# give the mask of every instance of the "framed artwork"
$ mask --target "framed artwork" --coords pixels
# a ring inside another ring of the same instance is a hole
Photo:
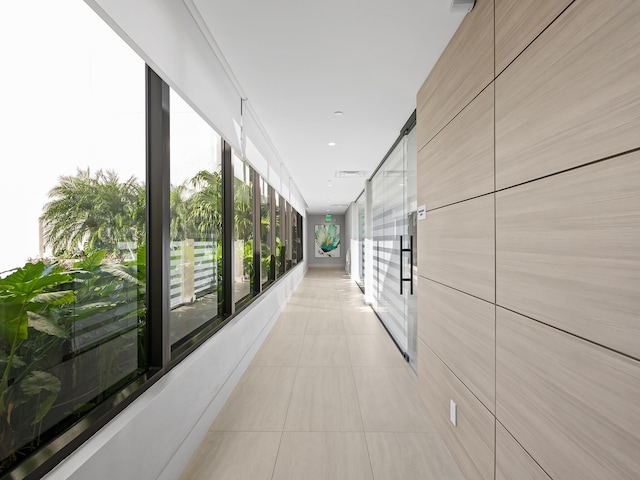
[[[340,257],[340,225],[317,224],[315,227],[315,258],[323,258],[332,257],[330,258]]]

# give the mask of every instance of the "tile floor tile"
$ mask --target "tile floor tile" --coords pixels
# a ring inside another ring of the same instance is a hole
[[[365,432],[436,432],[435,428],[430,418],[426,415],[418,394],[416,376],[407,365],[398,367],[354,367],[353,370]]]
[[[252,366],[291,366],[296,367],[299,361],[303,343],[304,335],[282,335],[274,334],[267,337],[254,358],[252,362]]]
[[[296,479],[313,480],[373,480],[365,437],[363,433],[343,432],[284,432],[272,480],[292,480]]]
[[[351,364],[345,335],[305,335],[299,362],[299,366],[350,366]]]
[[[388,335],[377,316],[369,309],[369,312],[355,311],[347,314],[343,314],[343,322],[345,333],[352,335],[365,335],[369,334]]]
[[[347,341],[353,366],[403,366],[406,362],[397,348],[391,339],[388,335],[347,335]]]
[[[376,480],[464,480],[462,473],[439,435],[430,433],[367,433],[366,436],[373,473]]]
[[[310,334],[314,335],[321,334],[344,334],[345,330],[343,324],[340,311],[336,310],[331,311],[326,311],[325,313],[317,314],[309,314],[307,325],[306,334]]]
[[[284,431],[363,431],[361,416],[351,367],[298,367],[298,371],[285,424]]]
[[[220,479],[231,480],[271,480],[282,432],[214,432],[210,431],[192,457],[188,465],[180,476],[180,480],[216,480]]]
[[[282,313],[271,330],[270,335],[279,334],[304,334],[306,330],[308,321],[306,315],[301,315],[293,313],[289,314]]]
[[[250,366],[241,379],[214,422],[211,429],[217,431],[282,431],[296,374],[296,367],[264,367]]]

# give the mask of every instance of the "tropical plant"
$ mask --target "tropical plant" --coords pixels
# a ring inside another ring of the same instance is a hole
[[[64,328],[50,317],[49,313],[53,307],[75,302],[75,294],[72,290],[59,288],[73,278],[58,265],[46,266],[42,261],[35,264],[28,263],[0,281],[0,364],[3,368],[0,383],[0,458],[15,461],[15,449],[20,447],[20,426],[16,426],[13,419],[27,417],[27,425],[38,426],[53,405],[61,389],[61,381],[42,365],[50,350],[59,343],[56,339],[67,339],[68,335]]]
[[[4,466],[16,462],[19,450],[27,451],[40,445],[43,426],[46,420],[45,429],[57,421],[48,417],[52,409],[58,409],[55,418],[63,418],[75,412],[89,409],[111,390],[114,378],[123,378],[129,372],[131,352],[136,352],[135,346],[122,341],[108,340],[133,328],[140,348],[144,348],[145,301],[146,252],[142,246],[135,260],[119,263],[108,261],[104,250],[98,251],[65,267],[60,264],[28,263],[0,281],[0,366],[2,373],[0,388],[0,459]],[[95,360],[88,377],[85,365],[87,351]],[[81,337],[83,354],[76,356],[74,344]]]
[[[54,255],[76,257],[103,249],[118,258],[122,257],[118,244],[140,243],[144,240],[145,222],[145,195],[144,188],[133,176],[121,183],[118,176],[113,170],[99,170],[92,176],[89,167],[85,170],[78,169],[75,175],[61,176],[58,184],[48,193],[51,201],[46,204],[41,218],[43,223],[45,240],[52,247]]]

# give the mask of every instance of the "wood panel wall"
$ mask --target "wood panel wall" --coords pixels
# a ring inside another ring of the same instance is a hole
[[[420,396],[468,479],[640,479],[640,2],[634,0],[478,0],[418,93],[418,205],[426,205],[427,218],[418,222],[418,338],[418,372]],[[458,404],[458,426],[449,422],[449,400]]]

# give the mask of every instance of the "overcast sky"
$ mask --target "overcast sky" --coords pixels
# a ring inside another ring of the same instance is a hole
[[[84,2],[76,0],[35,0],[27,2],[3,2],[0,8],[0,54],[3,70],[0,80],[0,198],[1,203],[0,272],[23,265],[28,258],[37,256],[39,252],[38,220],[50,189],[55,186],[60,176],[75,174],[76,168],[114,169],[123,181],[133,175],[141,181],[145,179],[144,98],[144,63]],[[215,167],[212,152],[216,135],[174,94],[171,103],[172,112],[182,112],[180,122],[172,113],[172,183],[180,183],[201,169]]]

